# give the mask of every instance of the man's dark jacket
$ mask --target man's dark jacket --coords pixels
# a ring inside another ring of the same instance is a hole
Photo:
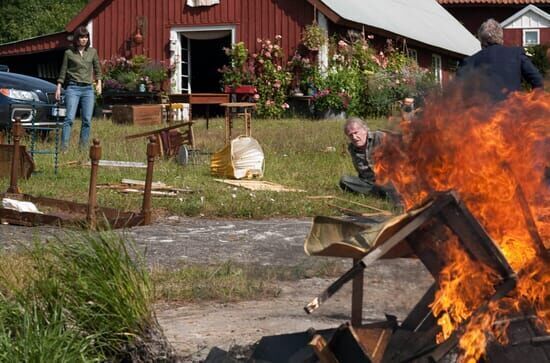
[[[508,93],[521,90],[521,84],[522,78],[534,88],[543,87],[543,81],[542,77],[538,70],[527,56],[522,48],[518,47],[509,47],[501,45],[490,45],[473,55],[465,59],[457,71],[457,77],[464,80],[468,83],[473,84],[480,91],[486,93],[495,100],[500,100],[505,99]]]

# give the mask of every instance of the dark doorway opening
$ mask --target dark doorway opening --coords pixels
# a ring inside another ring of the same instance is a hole
[[[221,81],[223,77],[219,71],[224,65],[229,64],[229,58],[225,53],[224,48],[231,48],[231,36],[229,35],[216,39],[190,39],[191,59],[191,93],[218,93],[223,92]],[[193,117],[197,116],[202,117],[206,115],[206,105],[193,105]],[[209,107],[209,116],[221,115],[222,111],[221,107],[213,105]]]

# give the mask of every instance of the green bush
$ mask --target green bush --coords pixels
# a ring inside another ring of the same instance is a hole
[[[423,97],[435,84],[433,77],[429,71],[422,69],[412,60],[394,48],[392,42],[388,41],[384,51],[377,51],[368,43],[371,36],[367,37],[352,34],[349,40],[338,39],[331,39],[329,66],[328,70],[316,79],[315,84],[319,91],[314,98],[314,107],[318,112],[323,113],[329,110],[336,112],[345,111],[349,115],[375,117],[386,116],[390,108],[395,102],[407,97]]]
[[[231,48],[226,48],[226,53],[231,60],[231,64],[219,70],[222,74],[222,80],[223,86],[236,87],[242,85],[251,85],[255,86],[258,92],[253,97],[257,104],[256,115],[261,118],[278,118],[282,117],[288,107],[286,100],[291,79],[291,75],[283,66],[284,54],[281,45],[281,36],[277,35],[274,41],[267,39],[256,39],[260,46],[259,53],[249,54],[248,50],[242,42],[236,44]]]
[[[536,46],[531,46],[527,48],[527,53],[529,54],[532,61],[535,66],[536,66],[543,76],[547,76],[546,75],[550,69],[550,61],[548,57],[548,53],[549,47],[546,45],[534,45]]]
[[[138,254],[126,248],[127,242],[113,233],[103,232],[96,234],[84,234],[70,233],[56,241],[51,241],[43,245],[37,244],[27,251],[25,258],[28,262],[17,278],[26,280],[23,284],[15,284],[14,273],[3,268],[0,271],[0,348],[0,361],[41,362],[57,361],[66,362],[120,361],[131,357],[147,339],[149,330],[155,327],[152,309],[153,292],[148,274],[139,261]]]

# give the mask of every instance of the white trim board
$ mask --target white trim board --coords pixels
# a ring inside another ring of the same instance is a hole
[[[550,14],[533,5],[528,5],[499,24],[505,29],[512,29],[535,28],[546,28],[550,27]]]
[[[230,31],[231,35],[231,45],[235,44],[236,40],[236,25],[214,25],[210,26],[175,26],[170,28],[170,59],[170,64],[175,64],[176,66],[171,78],[171,88],[172,93],[178,93],[181,88],[181,50],[180,33],[193,32],[218,31]]]

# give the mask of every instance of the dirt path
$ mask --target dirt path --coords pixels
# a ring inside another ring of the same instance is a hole
[[[156,309],[158,319],[168,339],[187,362],[198,362],[204,359],[212,347],[217,346],[226,350],[233,345],[246,345],[254,343],[263,336],[304,331],[311,327],[318,329],[336,327],[349,319],[351,286],[347,286],[312,315],[306,315],[302,307],[333,281],[316,277],[291,283],[287,282],[279,286],[281,293],[277,299],[224,304],[215,303],[193,304],[178,307],[159,305]],[[259,221],[247,220],[217,220],[170,217],[162,222],[121,232],[134,239],[138,247],[144,252],[149,265],[176,266],[182,261],[198,263],[213,263],[230,260],[237,262],[278,266],[282,268],[294,266],[310,266],[323,262],[322,258],[307,257],[303,251],[303,243],[311,224],[311,219],[276,219]],[[432,282],[432,278],[417,260],[387,260],[379,262],[365,271],[365,298],[363,313],[365,321],[383,320],[385,312],[403,318]],[[42,227],[33,229],[5,225],[0,227],[0,236],[4,242],[4,249],[14,249],[18,242],[27,242],[37,238],[42,239],[60,233],[59,229]],[[337,260],[342,263],[349,265],[349,261]]]

